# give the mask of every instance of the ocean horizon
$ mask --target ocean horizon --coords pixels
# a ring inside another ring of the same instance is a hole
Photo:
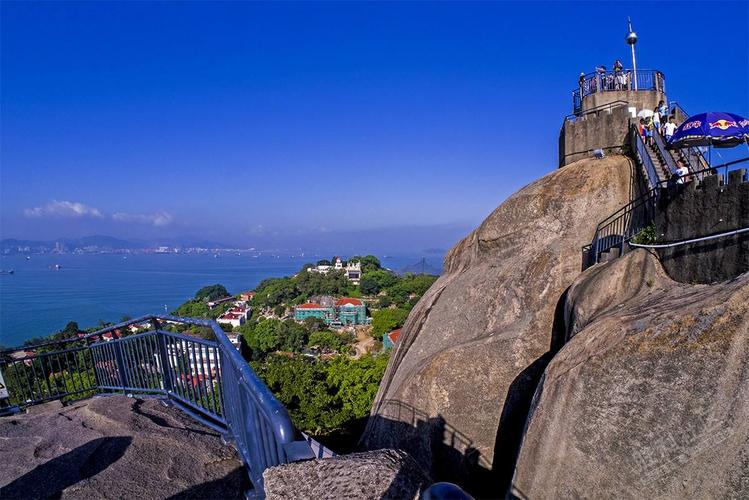
[[[17,347],[30,338],[50,335],[62,329],[70,321],[76,321],[82,329],[96,326],[100,321],[117,322],[125,315],[133,317],[172,310],[191,298],[200,287],[216,283],[223,284],[232,295],[255,287],[264,279],[295,274],[306,263],[316,261],[323,257],[247,255],[223,254],[215,257],[211,254],[85,254],[41,254],[31,255],[28,261],[24,255],[3,256],[0,260],[0,269],[14,269],[14,275],[0,275],[0,346]],[[433,266],[441,269],[441,256],[405,255],[401,256],[379,256],[384,266],[397,271],[424,258]]]

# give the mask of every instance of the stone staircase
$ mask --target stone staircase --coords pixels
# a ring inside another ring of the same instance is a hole
[[[646,147],[653,163],[657,167],[657,172],[661,181],[667,180],[671,177],[672,173],[670,170],[665,158],[661,154],[661,152],[658,147],[654,144],[647,144]]]

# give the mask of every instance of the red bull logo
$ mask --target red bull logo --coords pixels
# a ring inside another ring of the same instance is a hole
[[[721,119],[716,121],[709,124],[710,129],[717,128],[721,130],[726,130],[732,127],[737,127],[737,121],[732,121]]]
[[[701,121],[697,120],[696,120],[685,123],[682,128],[683,131],[687,131],[694,128],[698,128],[702,125]]]

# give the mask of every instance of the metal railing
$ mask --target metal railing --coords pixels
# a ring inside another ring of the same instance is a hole
[[[628,243],[641,231],[654,222],[659,200],[663,191],[672,185],[673,179],[666,179],[658,182],[644,194],[635,200],[624,206],[598,224],[590,248],[588,259],[590,265],[598,263],[602,253],[618,247],[620,255],[624,254]],[[740,160],[722,165],[692,172],[682,178],[680,183],[700,182],[709,176],[717,175],[719,183],[727,179],[730,166],[747,160]],[[650,158],[646,154],[645,158]]]
[[[630,127],[630,134],[631,148],[636,160],[639,162],[645,173],[649,188],[653,189],[660,184],[663,180],[658,172],[658,170],[651,157],[650,152],[645,144],[637,126],[633,124]]]
[[[4,404],[24,407],[55,399],[76,399],[104,392],[116,392],[159,395],[197,420],[217,430],[234,443],[247,469],[257,496],[263,496],[263,471],[271,466],[315,457],[310,444],[296,431],[286,410],[257,376],[215,322],[163,315],[140,317],[81,337],[0,352],[0,367],[10,395]],[[200,329],[215,341],[174,331],[179,324]],[[146,330],[129,335],[123,335],[131,325],[141,326]]]
[[[654,221],[658,195],[661,189],[657,187],[650,190],[644,195],[623,207],[603,221],[597,226],[591,247],[590,257],[592,264],[598,263],[602,253],[618,248],[621,255],[625,250],[625,244],[641,231]]]
[[[595,93],[615,91],[657,91],[665,93],[665,77],[661,71],[647,69],[634,71],[630,69],[624,69],[620,71],[612,71],[594,72],[584,75],[577,88],[572,92],[573,100],[573,113],[577,114],[582,111],[582,100],[586,97]]]

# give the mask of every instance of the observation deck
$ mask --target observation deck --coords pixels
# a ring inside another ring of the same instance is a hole
[[[623,101],[638,109],[652,109],[658,105],[659,101],[666,101],[665,79],[664,74],[658,70],[646,69],[640,70],[624,69],[620,71],[607,71],[587,73],[578,83],[578,88],[572,92],[573,106],[573,114],[578,116],[588,111],[600,108],[616,102]]]

